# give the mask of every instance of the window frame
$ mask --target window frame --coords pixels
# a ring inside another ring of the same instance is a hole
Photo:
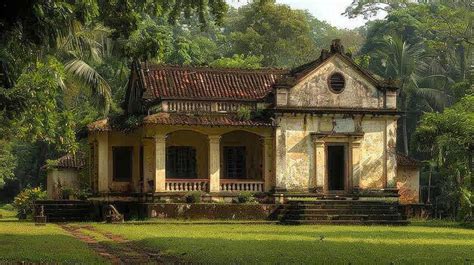
[[[167,146],[166,149],[166,179],[198,179],[197,164],[197,152],[195,146]],[[175,154],[172,153],[175,152]]]
[[[134,147],[132,146],[113,146],[112,149],[112,180],[115,182],[123,182],[128,183],[132,181],[133,177],[133,155]],[[123,152],[124,151],[128,151],[129,153],[129,168],[128,177],[126,178],[118,177],[117,174],[117,170],[118,170],[117,166],[123,164],[123,162],[119,163],[116,162],[117,157],[117,153],[121,148]]]
[[[223,162],[224,166],[223,179],[247,179],[247,150],[246,146],[223,146]],[[229,164],[228,158],[229,152],[228,150],[232,150],[233,148],[234,152],[233,156],[238,156],[240,152],[241,158],[240,160],[231,160],[233,164]],[[239,149],[240,151],[234,151]],[[229,172],[232,170],[233,172]]]
[[[345,90],[347,82],[346,83],[346,79],[343,73],[336,71],[337,72],[333,72],[328,76],[327,80],[327,84],[330,91],[336,94],[340,94],[341,93]],[[342,79],[343,85],[341,89],[339,90],[334,89],[331,80],[333,76],[338,75],[339,75]]]

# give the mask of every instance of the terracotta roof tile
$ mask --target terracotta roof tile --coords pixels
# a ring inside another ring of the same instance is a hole
[[[145,88],[144,95],[144,99],[193,99],[202,100],[206,99],[217,100],[259,100],[265,98],[271,91],[277,79],[287,72],[286,70],[270,69],[253,70],[235,69],[223,69],[200,67],[191,67],[160,65],[152,65],[142,64],[141,72]]]
[[[70,168],[79,169],[83,168],[86,164],[85,156],[82,152],[78,152],[75,154],[67,154],[57,159],[56,160],[57,164],[53,167],[56,168]]]
[[[237,117],[233,114],[219,115],[192,115],[169,113],[158,113],[156,114],[150,115],[144,118],[143,123],[146,125],[154,124],[163,125],[176,125],[199,126],[232,126],[255,127],[271,127],[272,123],[270,119],[258,119],[242,120]]]
[[[87,125],[88,132],[89,131],[111,131],[111,127],[109,123],[108,124],[108,119],[102,119],[93,122]]]
[[[421,162],[420,161],[400,153],[397,153],[396,157],[397,159],[397,165],[400,166],[416,167],[420,167],[421,166]]]

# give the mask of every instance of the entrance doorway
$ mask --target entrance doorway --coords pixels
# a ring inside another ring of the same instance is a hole
[[[346,167],[346,145],[327,145],[327,165],[328,187],[328,191],[345,191]]]

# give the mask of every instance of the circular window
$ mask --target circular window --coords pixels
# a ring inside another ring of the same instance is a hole
[[[343,91],[345,86],[345,80],[344,76],[340,73],[333,73],[329,78],[328,82],[329,84],[330,89],[335,93],[339,93]]]

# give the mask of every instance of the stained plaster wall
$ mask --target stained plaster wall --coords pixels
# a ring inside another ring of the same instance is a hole
[[[54,168],[48,170],[47,177],[47,195],[48,199],[61,199],[61,193],[60,195],[59,185],[62,189],[66,188],[73,189],[79,189],[78,170],[74,169],[68,169]]]
[[[396,185],[400,196],[399,199],[400,203],[405,204],[415,203],[419,203],[419,181],[420,173],[419,168],[415,167],[399,166],[397,170],[397,175],[395,179]]]
[[[375,109],[384,107],[384,96],[383,92],[375,87],[371,82],[352,67],[347,64],[336,56],[334,56],[288,91],[288,100],[286,106],[291,107],[324,107],[339,108],[343,107],[356,108],[368,108]],[[331,74],[337,72],[342,73],[345,79],[345,89],[340,93],[333,93],[328,87],[328,79]],[[393,100],[389,100],[387,107],[395,108]]]
[[[354,115],[327,115],[313,116],[306,114],[284,114],[277,119],[278,127],[275,132],[276,168],[276,187],[289,190],[310,190],[323,185],[324,180],[318,172],[326,170],[324,159],[316,159],[326,154],[323,150],[315,156],[315,147],[311,137],[311,133],[335,132],[344,134],[363,133],[363,137],[360,141],[359,164],[352,166],[352,161],[348,161],[350,166],[348,175],[361,176],[353,183],[363,189],[376,189],[395,186],[396,166],[395,148],[396,142],[396,116]],[[295,87],[277,90],[277,107],[306,108],[389,109],[396,109],[396,95],[390,92],[388,97],[365,77],[337,56],[334,56],[305,77]],[[333,93],[328,86],[328,78],[335,72],[342,73],[345,79],[345,89],[340,93]],[[348,156],[353,160],[358,158]],[[349,136],[347,142],[351,141]]]
[[[276,130],[276,182],[277,188],[292,190],[310,190],[322,185],[325,180],[316,178],[315,167],[319,170],[327,170],[320,162],[316,165],[315,147],[310,133],[329,132],[333,131],[337,133],[354,133],[359,126],[364,135],[360,142],[360,160],[358,168],[349,167],[353,176],[355,170],[360,170],[359,187],[363,189],[379,189],[384,187],[386,181],[392,180],[396,176],[394,158],[388,151],[395,147],[395,123],[392,118],[358,117],[354,118],[338,116],[330,116],[324,117],[301,114],[299,115],[286,115],[278,119],[279,126]],[[389,136],[383,131],[387,131],[394,134]],[[316,156],[326,155],[323,153]],[[351,161],[347,162],[351,165]]]

